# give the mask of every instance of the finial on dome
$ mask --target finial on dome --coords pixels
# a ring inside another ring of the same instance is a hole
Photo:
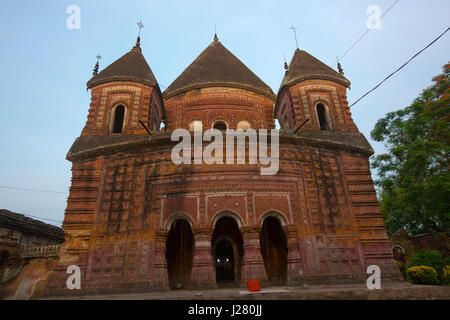
[[[140,36],[138,36],[136,42],[136,43],[134,47],[135,48],[140,48]]]
[[[213,40],[215,41],[213,42],[218,42],[217,29],[216,23],[215,25],[214,36]]]
[[[298,49],[299,51],[299,47],[297,38],[296,34],[296,30],[298,30],[298,28],[297,28],[292,25],[290,29],[293,31],[296,44],[297,51]]]
[[[98,74],[99,66],[99,60],[102,58],[99,53],[96,57],[97,59],[97,61],[95,65],[93,70],[93,74],[94,76]]]
[[[135,45],[133,49],[139,49],[140,51],[140,37],[141,29],[145,27],[144,26],[142,22],[143,21],[139,21],[137,24],[139,29],[137,40]]]
[[[287,71],[289,67],[286,61],[285,55],[283,53],[284,61],[284,69]]]
[[[342,67],[340,63],[341,62],[338,62],[337,67],[340,75],[343,76],[344,74],[343,68]]]

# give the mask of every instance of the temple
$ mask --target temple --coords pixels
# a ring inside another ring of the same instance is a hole
[[[46,295],[188,289],[208,289],[245,286],[246,280],[260,280],[263,286],[316,284],[365,283],[367,266],[379,265],[383,281],[396,281],[402,278],[393,256],[371,177],[369,159],[373,150],[352,119],[346,96],[350,81],[345,78],[340,67],[338,73],[305,51],[297,49],[286,71],[277,94],[223,45],[216,37],[163,93],[142,52],[139,39],[131,50],[99,73],[97,67],[87,85],[92,97],[85,127],[68,152],[67,159],[72,162],[72,179],[63,226],[65,237],[60,260],[48,282]],[[191,164],[174,165],[170,152],[176,143],[171,140],[171,133],[178,128],[192,131],[196,129],[275,129],[275,119],[279,120],[279,169],[276,175],[260,175],[259,166],[254,164],[219,165]],[[81,267],[81,290],[70,290],[66,287],[67,269],[71,264]]]

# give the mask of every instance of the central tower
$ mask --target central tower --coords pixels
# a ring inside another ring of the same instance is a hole
[[[181,128],[193,130],[195,124],[202,123],[204,130],[214,127],[220,129],[274,128],[273,107],[275,96],[270,87],[266,84],[225,47],[215,36],[213,41],[181,74],[167,89],[163,94],[165,101],[169,130]]]

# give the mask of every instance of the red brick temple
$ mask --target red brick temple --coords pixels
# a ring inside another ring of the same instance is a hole
[[[215,36],[214,40],[163,93],[141,51],[140,38],[131,50],[99,73],[97,66],[87,85],[92,97],[85,126],[67,154],[67,159],[72,162],[72,179],[63,226],[66,236],[58,266],[54,270],[47,284],[47,295],[101,292],[133,292],[149,290],[210,289],[225,286],[245,286],[246,280],[260,279],[262,286],[316,284],[365,283],[367,265],[380,265],[382,281],[398,281],[401,276],[393,256],[371,177],[369,158],[374,152],[353,121],[345,93],[350,84],[340,69],[338,73],[303,50],[296,50],[277,94],[227,49]],[[182,128],[191,131],[200,121],[204,129],[275,129],[275,118],[281,126],[279,140],[280,169],[276,175],[260,175],[258,164],[208,165],[204,164],[176,165],[171,161],[171,151],[176,142],[171,142],[171,131]],[[68,265],[81,267],[81,290],[69,290],[66,286]]]

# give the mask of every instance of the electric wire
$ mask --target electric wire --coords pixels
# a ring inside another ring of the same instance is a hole
[[[407,65],[414,59],[444,36],[450,29],[450,27],[449,27],[435,39],[422,49],[414,55],[397,69],[386,77],[383,80],[370,90],[364,94],[362,96],[349,106],[347,107],[340,113],[335,117],[327,122],[327,123],[331,123],[341,116],[342,115],[348,110],[354,106],[364,98],[374,91],[390,78],[405,67]]]
[[[337,58],[337,61],[332,65],[335,65],[341,60],[358,44],[372,29],[368,28],[367,29],[350,47],[341,55],[341,56]],[[377,23],[381,21],[381,20],[394,6],[401,0],[396,0],[381,16]]]

